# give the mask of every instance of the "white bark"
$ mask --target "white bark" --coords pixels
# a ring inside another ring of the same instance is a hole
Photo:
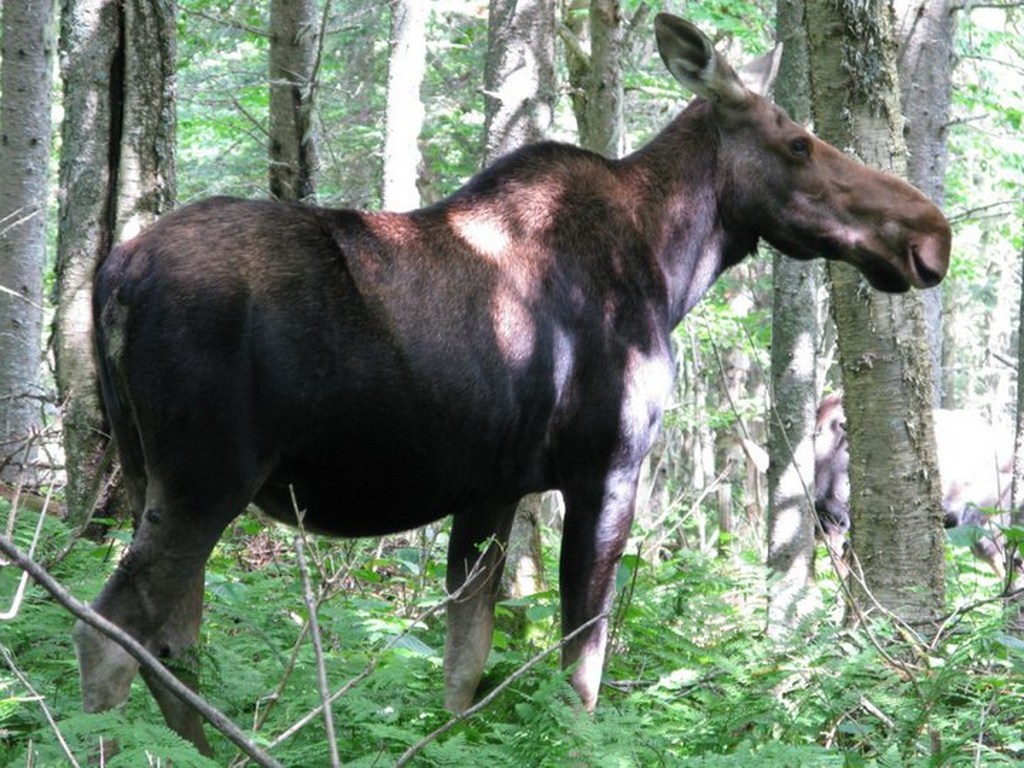
[[[0,287],[0,467],[4,477],[14,477],[22,468],[26,448],[40,420],[40,382],[43,274],[45,261],[45,233],[51,122],[50,118],[53,44],[52,3],[47,0],[35,2],[6,2],[2,8],[2,98],[0,102]]]
[[[420,207],[420,196],[416,183],[421,155],[418,141],[424,118],[424,108],[420,94],[426,61],[426,26],[429,16],[429,4],[420,0],[392,0],[392,25],[387,92],[382,199],[385,210],[406,211]]]

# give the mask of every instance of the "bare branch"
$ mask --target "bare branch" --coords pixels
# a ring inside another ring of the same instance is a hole
[[[579,61],[583,67],[589,68],[590,64],[590,55],[582,46],[578,38],[569,26],[564,23],[559,22],[557,32],[559,37],[562,41],[571,57]]]
[[[12,620],[19,611],[24,595],[29,575],[23,571],[10,608],[0,614],[0,621]],[[36,546],[40,537],[47,510],[52,497],[53,488],[52,485],[48,492],[42,509],[38,517],[36,527],[29,548],[28,558],[33,557]],[[20,492],[20,483],[9,513],[11,522],[11,529],[7,533],[8,540],[13,532],[13,522],[17,514],[17,499]]]
[[[273,34],[271,30],[257,27],[243,23],[234,19],[226,19],[222,17],[197,10],[184,11],[185,15],[191,15],[199,17],[225,27],[250,34],[260,37],[270,38]]]
[[[961,211],[949,217],[950,224],[957,224],[964,221],[977,220],[984,218],[990,218],[1002,216],[1008,216],[1012,213],[1011,206],[1018,205],[1020,200],[1013,198],[990,203]],[[991,213],[992,209],[1000,209],[1005,207],[1005,211],[998,210],[994,213]],[[984,212],[984,216],[980,215]]]
[[[270,138],[269,130],[265,127],[261,121],[247,110],[236,97],[232,96],[230,99],[231,104],[266,138]]]
[[[340,768],[341,764],[337,746],[332,709],[329,702],[330,692],[324,658],[319,625],[317,617],[318,603],[313,593],[304,551],[305,530],[302,526],[302,515],[299,511],[294,492],[294,488],[290,488],[293,506],[296,512],[299,529],[294,538],[294,544],[308,616],[309,634],[316,661],[317,679],[320,692],[325,732],[332,768]]]
[[[972,11],[976,9],[1011,9],[1024,7],[1024,0],[982,0],[982,2],[975,2],[972,0],[965,0],[962,2],[956,2],[951,5],[951,11]]]

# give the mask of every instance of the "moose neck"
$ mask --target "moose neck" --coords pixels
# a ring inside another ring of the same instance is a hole
[[[754,251],[758,240],[757,233],[728,223],[743,220],[737,212],[722,210],[718,130],[712,121],[709,104],[697,99],[646,145],[622,160],[621,166],[627,177],[643,187],[644,218],[649,222],[651,243],[667,287],[669,318],[674,326],[700,299],[723,271]]]

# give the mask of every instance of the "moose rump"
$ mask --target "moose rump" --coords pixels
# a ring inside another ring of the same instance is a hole
[[[754,61],[743,81],[698,29],[662,13],[655,22],[659,51],[671,73],[699,96],[648,144],[622,161],[551,142],[529,146],[497,162],[443,202],[408,214],[370,213],[218,198],[186,206],[113,250],[97,269],[94,298],[96,352],[104,404],[120,455],[137,528],[130,548],[93,605],[190,679],[186,658],[199,633],[205,561],[225,527],[251,500],[278,519],[332,535],[357,536],[404,530],[451,514],[447,577],[449,600],[445,658],[445,704],[458,712],[470,706],[490,646],[494,601],[515,505],[528,492],[559,488],[567,504],[559,572],[563,633],[575,633],[562,654],[584,707],[595,707],[601,680],[615,571],[629,534],[641,464],[654,438],[673,380],[670,332],[722,271],[751,253],[763,237],[798,259],[818,254],[852,263],[880,290],[899,291],[936,284],[949,267],[950,229],[940,211],[912,186],[854,162],[801,128],[761,95],[777,69],[778,51]],[[86,710],[105,709],[123,701],[137,667],[121,648],[81,623],[74,629]],[[153,680],[147,680],[169,724],[205,752],[209,750],[198,716]]]

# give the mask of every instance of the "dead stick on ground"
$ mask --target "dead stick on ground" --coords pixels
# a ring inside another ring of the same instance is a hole
[[[250,741],[232,721],[197,695],[168,670],[143,646],[117,626],[74,597],[41,566],[22,552],[6,537],[0,537],[0,550],[18,567],[27,572],[67,610],[118,644],[175,695],[195,710],[209,723],[243,751],[258,765],[270,768],[283,768],[280,763]]]

